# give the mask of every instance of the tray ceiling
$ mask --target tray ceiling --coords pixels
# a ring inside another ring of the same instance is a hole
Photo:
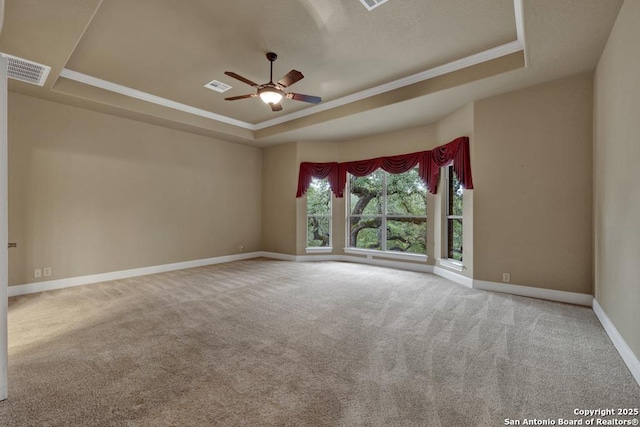
[[[371,132],[362,126],[362,117],[395,118],[389,127],[428,123],[493,87],[495,79],[504,79],[506,90],[552,77],[593,69],[622,1],[574,0],[391,0],[368,12],[359,0],[247,0],[240,2],[201,0],[55,0],[23,0],[5,4],[5,21],[0,38],[0,51],[53,67],[46,84],[40,89],[21,82],[10,82],[10,90],[129,117],[255,145],[301,138],[341,139],[332,121],[349,130],[349,116],[362,128],[360,132],[345,132],[341,138]],[[291,87],[290,91],[323,97],[323,104],[316,105],[290,100],[282,100],[283,111],[274,112],[257,98],[224,102],[225,97],[253,93],[255,89],[223,74],[230,70],[258,83],[269,81],[268,50],[279,54],[274,66],[274,81],[293,69],[300,70],[306,77]],[[550,55],[561,53],[563,48],[583,55],[563,68],[545,62]],[[464,86],[469,87],[469,96],[431,106],[428,99],[442,98],[441,93]],[[222,95],[203,86],[214,79],[233,87]],[[417,117],[413,107],[403,112],[403,104],[417,101],[426,108],[422,117]],[[567,25],[586,37],[582,40],[561,31]],[[568,18],[588,17],[587,22],[564,22]],[[551,53],[538,50],[551,47]]]

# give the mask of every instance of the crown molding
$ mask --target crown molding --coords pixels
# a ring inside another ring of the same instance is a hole
[[[529,67],[529,61],[527,47],[525,37],[524,19],[523,0],[514,0],[514,9],[516,29],[517,39],[521,44],[524,52],[525,67]]]
[[[72,80],[109,91],[155,104],[207,118],[232,125],[251,130],[256,130],[253,124],[208,111],[151,94],[101,79],[75,71],[64,68],[59,76]]]

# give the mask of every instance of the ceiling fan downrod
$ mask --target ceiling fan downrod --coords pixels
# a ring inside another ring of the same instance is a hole
[[[270,84],[273,84],[273,63],[277,58],[277,54],[273,52],[268,52],[266,55],[267,58],[270,62]]]

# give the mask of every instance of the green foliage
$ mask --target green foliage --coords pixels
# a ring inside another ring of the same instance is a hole
[[[331,213],[331,194],[328,180],[319,180],[314,178],[306,194],[307,200],[307,247],[326,247],[330,245]]]
[[[462,185],[450,166],[449,173],[450,184],[449,189],[449,215],[456,215],[463,216],[463,190]]]
[[[362,248],[380,250],[382,249],[380,226],[371,225],[371,226],[363,228],[357,232],[356,236],[356,243],[355,247]],[[380,223],[380,219],[373,219],[374,222]],[[367,221],[364,217],[362,221]]]
[[[462,219],[448,219],[448,240],[449,244],[448,251],[448,258],[450,258],[458,261],[462,261]]]
[[[390,251],[394,251],[426,254],[426,235],[427,227],[426,218],[415,218],[413,223],[405,220],[387,219],[387,242],[386,249]]]
[[[415,168],[403,174],[389,174],[381,170],[377,170],[372,174],[365,177],[349,177],[350,192],[349,243],[350,247],[417,253],[426,253],[426,207],[427,191]],[[383,241],[382,224],[386,224],[386,240]],[[386,204],[383,196],[386,181]]]
[[[307,247],[326,247],[330,245],[330,217],[324,217],[308,216],[307,233]]]
[[[417,169],[413,169],[403,174],[387,174],[387,214],[393,215],[422,216],[426,215],[426,188],[419,176]]]
[[[427,199],[427,190],[415,168],[403,174],[391,174],[378,170],[365,177],[349,176],[349,243],[349,247],[425,254],[427,225],[426,217]],[[331,219],[331,195],[328,180],[313,179],[307,193],[307,247],[325,247],[330,245]],[[448,257],[462,261],[462,219],[450,218],[448,222],[449,242]],[[454,172],[450,171],[450,182],[448,215],[462,216],[462,187]]]
[[[306,194],[307,200],[307,215],[325,215],[330,213],[330,203],[331,195],[328,180],[324,179],[320,180],[314,178]]]
[[[382,213],[382,202],[383,180],[384,180],[383,171],[379,170],[368,176],[362,177],[349,176],[350,194],[351,215],[378,215]]]

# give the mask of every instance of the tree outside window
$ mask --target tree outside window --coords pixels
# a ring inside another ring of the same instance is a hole
[[[427,219],[426,211],[427,189],[418,174],[417,167],[402,174],[390,174],[380,169],[364,177],[349,176],[349,184],[348,246],[354,248],[422,254],[426,254],[426,241]]]
[[[331,194],[329,184],[327,179],[321,179],[313,178],[306,194],[307,200],[307,247],[331,247]]]

